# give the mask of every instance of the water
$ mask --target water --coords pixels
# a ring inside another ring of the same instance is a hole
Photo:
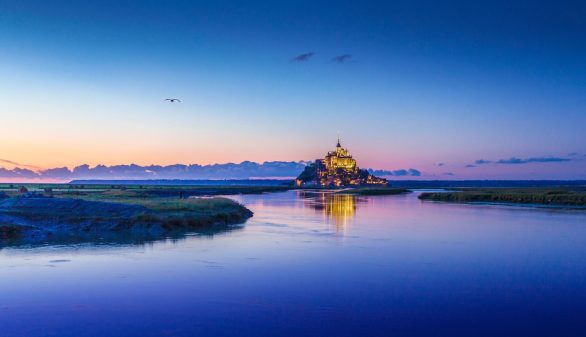
[[[586,336],[586,212],[477,205],[461,205],[420,202],[415,195],[363,197],[287,192],[236,197],[256,213],[245,226],[213,235],[192,235],[182,238],[139,245],[18,247],[0,249],[0,336],[375,336]]]

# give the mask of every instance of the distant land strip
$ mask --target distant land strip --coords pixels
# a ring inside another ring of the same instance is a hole
[[[477,187],[577,187],[582,186],[586,187],[586,180],[393,180],[389,183],[394,187],[422,189],[429,188],[454,188]],[[194,180],[174,179],[130,180],[107,180],[94,179],[90,180],[73,180],[69,183],[79,185],[83,184],[136,185],[221,185],[244,186],[279,186],[292,184],[293,180],[289,179],[203,179]]]
[[[92,179],[90,180],[73,180],[68,184],[77,185],[164,185],[183,186],[187,185],[226,186],[276,186],[291,185],[294,181],[291,179],[198,179],[194,180],[172,179],[135,180],[108,180]]]

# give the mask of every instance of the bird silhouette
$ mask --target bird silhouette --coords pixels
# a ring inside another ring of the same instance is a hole
[[[171,103],[179,102],[179,103],[183,102],[179,99],[175,98],[168,98],[163,101],[169,101]]]

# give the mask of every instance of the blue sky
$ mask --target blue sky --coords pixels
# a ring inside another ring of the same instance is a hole
[[[0,116],[5,126],[0,136],[0,158],[43,168],[82,165],[209,163],[284,160],[310,160],[321,156],[334,145],[337,132],[362,166],[388,170],[416,168],[428,178],[543,178],[566,179],[586,178],[584,127],[586,119],[586,5],[578,2],[510,1],[392,1],[334,2],[306,1],[284,2],[262,1],[0,1]],[[293,57],[305,53],[314,53],[306,62],[292,62]],[[166,97],[182,98],[181,105],[161,102]],[[334,56],[351,55],[344,63],[333,62]],[[492,163],[467,168],[481,158]],[[504,164],[509,158],[520,158],[522,163]],[[535,161],[530,158],[560,158],[565,160]]]

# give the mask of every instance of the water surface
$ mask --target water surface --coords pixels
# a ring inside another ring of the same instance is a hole
[[[416,195],[363,197],[293,192],[235,197],[256,213],[245,225],[211,235],[196,234],[142,244],[99,245],[95,244],[31,247],[11,247],[0,250],[0,336],[360,336],[586,336],[586,212],[479,205],[444,204],[418,201]]]

